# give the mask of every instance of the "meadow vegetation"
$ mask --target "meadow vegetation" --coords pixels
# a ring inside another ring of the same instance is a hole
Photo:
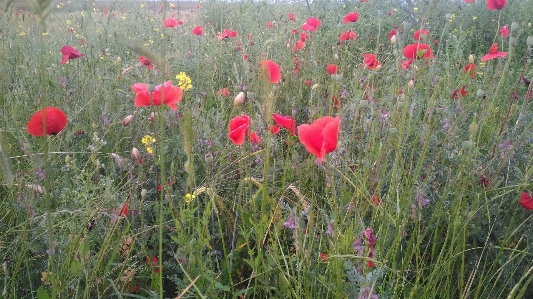
[[[227,3],[219,1],[187,2],[0,0],[0,298],[533,298],[533,200],[530,195],[533,188],[533,121],[529,102],[533,94],[531,59],[533,2],[513,0],[438,0],[296,1]],[[33,116],[44,107],[57,107]]]

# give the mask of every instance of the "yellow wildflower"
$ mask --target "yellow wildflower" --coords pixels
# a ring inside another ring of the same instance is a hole
[[[195,195],[193,194],[187,193],[185,196],[185,201],[188,205],[195,197]]]
[[[192,80],[187,76],[185,72],[180,72],[176,77],[177,80],[179,80],[178,85],[183,91],[186,91],[191,89],[192,87]]]
[[[145,135],[141,140],[142,144],[143,144],[148,147],[149,147],[155,143],[156,141],[157,140],[149,135]]]
[[[149,154],[153,155],[153,148],[151,147],[147,147],[146,149]]]

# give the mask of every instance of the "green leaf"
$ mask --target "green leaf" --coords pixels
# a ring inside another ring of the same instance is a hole
[[[83,268],[80,262],[81,261],[73,260],[71,263],[70,268],[70,272],[72,275],[76,275],[80,274]]]
[[[45,291],[42,285],[37,290],[37,298],[40,299],[50,299],[50,297],[47,292],[46,289]]]
[[[215,288],[226,292],[229,292],[230,290],[229,286],[223,285],[219,282],[216,282],[215,284]]]

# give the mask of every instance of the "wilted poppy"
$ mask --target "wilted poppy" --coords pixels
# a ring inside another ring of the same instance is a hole
[[[379,62],[374,54],[364,54],[363,57],[363,68],[367,68],[371,70],[373,70],[377,69],[381,66]]]
[[[143,83],[136,83],[132,86],[132,90],[137,94],[134,100],[136,107],[153,105],[158,106],[164,104],[168,105],[172,110],[177,110],[177,105],[181,100],[183,95],[183,91],[180,87],[172,85],[172,81],[169,80],[162,85],[157,85],[152,93],[148,90],[148,85]],[[162,100],[162,93],[164,97]]]
[[[290,135],[293,136],[295,135],[296,125],[296,121],[290,116],[286,116],[278,114],[272,114],[274,120],[277,125],[286,129],[290,130]]]
[[[138,56],[139,61],[140,65],[144,65],[149,69],[153,69],[154,67],[151,61],[147,58],[143,56]]]
[[[463,87],[459,90],[457,89],[455,89],[451,97],[454,101],[455,100],[458,98],[458,94],[460,93],[462,97],[465,97],[467,93],[466,89],[465,91],[465,86],[461,86]]]
[[[192,29],[192,34],[197,35],[203,35],[204,31],[203,27],[201,26],[197,26]]]
[[[314,32],[321,24],[320,20],[318,18],[314,17],[311,17],[306,20],[306,22],[301,27],[302,30]]]
[[[335,74],[336,74],[338,70],[338,66],[335,64],[328,64],[326,67],[327,71],[330,75]]]
[[[344,24],[346,24],[352,22],[356,22],[358,19],[358,12],[349,12],[344,18]]]
[[[258,144],[262,142],[262,139],[256,134],[258,133],[251,131],[253,132],[251,132],[249,137],[251,142],[255,144]]]
[[[222,96],[230,96],[230,91],[225,87],[220,89],[219,90],[216,94],[215,96],[217,97]]]
[[[302,49],[305,48],[305,42],[301,40],[297,40],[294,45],[293,48],[293,52],[297,52],[297,51]]]
[[[418,40],[426,38],[429,34],[429,31],[426,29],[422,29],[424,30],[416,30],[413,35],[414,39],[418,41]]]
[[[61,48],[61,52],[63,56],[62,59],[61,64],[65,64],[68,60],[73,59],[75,59],[84,56],[84,54],[79,53],[76,49],[70,46],[64,46]]]
[[[527,210],[533,210],[533,199],[530,194],[526,192],[522,192],[519,202],[522,207]]]
[[[298,127],[298,136],[300,141],[310,153],[314,154],[318,159],[318,163],[321,163],[325,154],[332,152],[336,149],[337,145],[339,128],[340,126],[340,118],[338,117],[325,116],[316,120],[311,124],[303,124]]]
[[[474,63],[470,63],[466,65],[465,65],[464,69],[464,73],[468,73],[470,74],[470,78],[474,79],[475,78],[476,70],[476,65]]]
[[[30,119],[27,124],[26,129],[29,134],[34,136],[55,135],[59,133],[66,126],[67,122],[67,117],[65,113],[61,110],[57,108],[53,107],[47,107],[43,109],[36,112]],[[43,110],[44,112],[44,120],[43,117]]]
[[[508,25],[506,25],[501,28],[500,27],[499,33],[503,38],[507,38],[510,32],[509,29]]]
[[[238,32],[227,29],[224,29],[222,33],[218,36],[219,41],[220,40],[228,38],[233,38],[237,36],[237,33]]]
[[[179,24],[179,22],[172,18],[168,18],[164,20],[163,25],[166,28],[170,28],[177,27]]]
[[[506,4],[507,0],[487,0],[486,4],[488,9],[491,10],[501,10]]]
[[[301,32],[300,35],[300,40],[304,42],[309,36],[309,34],[305,32]]]
[[[264,73],[266,73],[268,77],[270,82],[273,84],[277,84],[280,82],[281,78],[281,71],[279,66],[276,62],[269,60],[262,60],[260,63],[260,71],[261,75]]]
[[[357,36],[355,32],[346,30],[340,36],[339,40],[341,41],[356,40],[357,38]]]
[[[488,54],[487,54],[481,58],[481,61],[485,62],[486,61],[491,60],[495,58],[501,57],[503,58],[507,56],[507,52],[500,52],[498,51],[498,47],[496,43],[494,43],[491,47],[491,48]]]
[[[243,143],[248,132],[249,126],[251,121],[248,115],[244,115],[240,116],[237,116],[230,120],[228,131],[228,136],[235,145],[239,145]]]

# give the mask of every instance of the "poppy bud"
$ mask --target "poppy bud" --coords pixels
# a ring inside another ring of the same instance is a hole
[[[471,140],[466,140],[468,141],[463,141],[463,149],[467,150],[468,151],[472,150],[474,146],[474,142]]]
[[[112,153],[111,152],[111,157],[112,157],[116,164],[117,165],[120,167],[124,166],[123,165],[123,161],[122,156],[121,158],[118,154]]]
[[[527,40],[526,38],[526,43],[528,47],[529,47],[533,46],[533,36],[528,36]]]
[[[473,136],[477,133],[478,128],[478,124],[474,123],[471,123],[469,126],[469,131],[472,137]]]
[[[142,198],[146,197],[148,191],[146,190],[148,189],[142,189],[141,192],[141,196]]]
[[[234,91],[237,92],[241,92],[242,91],[242,87],[237,85],[238,86],[234,86]]]
[[[476,94],[476,97],[479,98],[481,98],[485,96],[485,94],[484,90],[480,89],[479,88]]]
[[[245,96],[244,92],[239,92],[237,96],[235,97],[234,102],[234,106],[236,107],[241,105],[244,104],[245,100]]]
[[[214,160],[213,155],[210,153],[209,153],[205,155],[204,158],[206,162],[209,166],[211,166]]]
[[[518,29],[519,28],[519,24],[516,22],[512,22],[511,25],[511,30],[514,31]]]
[[[373,109],[371,112],[371,117],[373,118],[377,118],[379,115],[380,114],[378,109]]]
[[[134,160],[139,164],[142,165],[143,163],[141,157],[141,155],[138,149],[134,147],[132,150],[131,155]]]
[[[149,83],[147,86],[147,90],[151,93],[155,90],[155,85],[153,83]]]
[[[411,79],[408,83],[408,88],[413,88],[415,85],[413,80]]]
[[[246,97],[251,100],[255,99],[256,93],[252,91],[247,91]]]
[[[122,122],[122,126],[124,126],[124,127],[129,125],[129,124],[132,120],[133,119],[133,115],[129,115],[125,117]]]
[[[469,56],[469,63],[472,64],[474,63],[474,57],[471,53]]]
[[[334,60],[338,60],[339,58],[338,54],[336,52],[334,55]]]
[[[360,100],[360,105],[358,106],[362,109],[364,109],[368,108],[369,104],[369,101],[367,100]]]
[[[390,39],[391,44],[395,44],[397,42],[397,38],[396,35],[393,35]]]

